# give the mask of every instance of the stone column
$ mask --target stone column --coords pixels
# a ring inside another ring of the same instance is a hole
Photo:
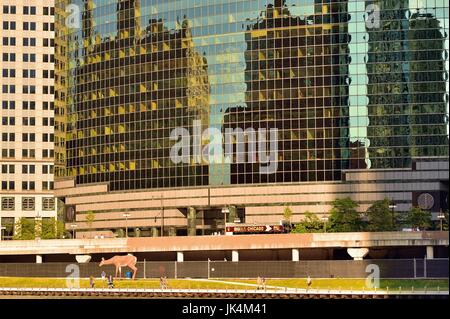
[[[190,207],[188,208],[187,219],[187,230],[188,236],[195,236],[196,234],[196,210],[194,207]]]
[[[41,264],[43,260],[42,255],[36,255],[36,263],[40,264],[40,262]]]
[[[232,253],[232,262],[238,262],[239,260],[239,252],[237,250],[233,250]]]
[[[177,251],[177,262],[184,262],[184,253],[179,251],[178,253]]]
[[[434,259],[434,247],[432,246],[427,246],[426,249],[426,258],[429,259]]]
[[[300,257],[299,259],[299,249],[294,249],[296,248],[292,249],[292,261],[299,261]]]

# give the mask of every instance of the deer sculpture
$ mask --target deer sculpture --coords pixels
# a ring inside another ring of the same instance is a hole
[[[123,256],[118,255],[106,260],[103,257],[99,265],[100,268],[104,265],[114,265],[116,270],[115,276],[117,279],[117,275],[119,272],[119,277],[120,279],[122,274],[121,272],[121,268],[123,267],[127,267],[127,266],[133,270],[133,274],[132,278],[135,279],[135,277],[137,270],[136,266],[137,258],[134,256],[130,254]]]

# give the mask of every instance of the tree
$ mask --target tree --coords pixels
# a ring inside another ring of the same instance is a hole
[[[68,236],[68,232],[65,228],[65,225],[63,221],[59,220],[57,220],[56,223],[56,238],[60,239],[65,238],[70,236]]]
[[[406,216],[405,221],[406,224],[414,229],[419,227],[419,230],[424,230],[428,229],[431,225],[432,221],[431,220],[432,217],[431,212],[427,211],[424,210],[419,207],[415,206],[408,212]]]
[[[31,240],[35,239],[35,222],[33,219],[22,217],[16,222],[15,227],[15,233],[13,237],[14,240]]]
[[[283,216],[284,220],[288,222],[289,224],[290,229],[291,227],[291,220],[293,213],[291,208],[287,205],[286,204],[283,212]]]
[[[56,237],[56,222],[55,218],[46,218],[42,220],[42,227],[41,238],[44,239],[55,239]]]
[[[377,201],[372,205],[368,209],[365,214],[368,220],[368,224],[367,231],[390,231],[394,230],[394,221],[393,212],[389,209],[390,202],[387,198],[383,200]]]
[[[89,211],[86,216],[86,222],[90,230],[91,230],[93,222],[95,221],[95,213],[93,211]]]
[[[362,230],[362,221],[360,216],[356,209],[359,205],[354,201],[348,197],[341,199],[337,199],[333,201],[333,207],[330,213],[329,223],[330,227],[330,231],[335,232],[353,232]]]
[[[318,232],[322,232],[324,231],[323,226],[323,222],[314,214],[310,212],[305,212],[305,217],[300,223],[296,224],[293,230],[292,229],[292,233],[307,233]]]

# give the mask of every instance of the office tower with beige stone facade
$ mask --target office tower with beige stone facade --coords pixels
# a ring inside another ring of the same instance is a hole
[[[0,129],[0,168],[0,197],[1,201],[0,214],[0,224],[2,228],[2,239],[13,238],[14,224],[21,218],[27,218],[33,221],[56,217],[56,203],[53,195],[54,143],[54,0],[31,1],[19,0],[0,0],[1,45],[0,50],[0,87],[1,118]]]

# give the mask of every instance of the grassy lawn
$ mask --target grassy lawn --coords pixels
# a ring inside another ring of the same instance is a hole
[[[245,289],[250,290],[255,289],[256,280],[226,279],[220,279],[210,282],[201,280],[189,279],[168,279],[169,288],[178,289]],[[390,291],[396,290],[409,291],[414,287],[414,290],[433,290],[439,290],[443,291],[449,289],[449,280],[418,279],[414,280],[410,279],[400,279],[396,280],[386,279],[380,279],[380,290],[386,290],[388,286]],[[67,288],[66,279],[54,278],[42,278],[0,277],[0,287],[37,288]],[[312,279],[312,289],[370,290],[365,286],[365,279]],[[151,279],[125,280],[114,280],[115,288],[137,288],[160,289],[159,279]],[[272,286],[295,288],[306,288],[306,279],[267,279],[266,286]],[[107,288],[107,280],[95,279],[95,288]],[[80,279],[80,288],[89,288],[89,279]],[[248,286],[242,285],[233,285],[232,282],[252,284]],[[223,284],[216,281],[224,281]]]
[[[415,290],[425,290],[425,286],[427,290],[438,290],[438,286],[441,291],[449,289],[449,279],[382,279],[380,281],[380,290],[407,290],[411,291],[413,286]],[[341,289],[345,290],[348,289],[369,290],[366,286],[365,279],[312,279],[312,289]],[[306,288],[306,279],[267,279],[266,285],[293,288]],[[238,280],[232,279],[226,281],[230,282],[255,283],[257,282],[254,280]]]
[[[0,277],[0,287],[34,288],[67,288],[66,279],[54,278],[35,278],[13,277]],[[252,288],[248,286],[238,285],[234,285],[226,283],[209,282],[192,279],[168,279],[169,289],[248,289]],[[136,288],[159,289],[160,285],[159,279],[152,279],[146,280],[142,279],[132,280],[114,280],[115,288]],[[107,288],[107,280],[95,279],[95,288]],[[89,288],[89,279],[80,279],[80,288]]]

